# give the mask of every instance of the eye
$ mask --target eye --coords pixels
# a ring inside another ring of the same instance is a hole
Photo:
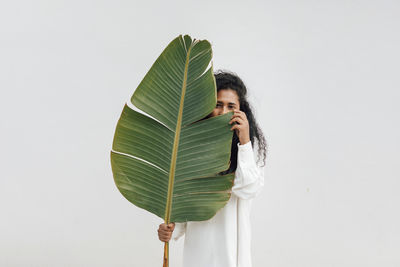
[[[216,107],[220,107],[221,105],[222,104],[218,103],[217,102]]]

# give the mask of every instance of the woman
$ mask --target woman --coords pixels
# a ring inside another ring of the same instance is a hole
[[[234,130],[231,151],[231,163],[229,169],[220,174],[235,172],[235,178],[231,196],[227,204],[217,212],[213,218],[205,221],[190,221],[182,223],[171,223],[167,225],[163,223],[159,225],[158,233],[159,239],[163,242],[167,242],[172,238],[176,241],[185,233],[185,238],[183,258],[183,267],[251,267],[250,240],[251,236],[250,221],[250,211],[253,198],[259,194],[264,184],[264,169],[266,153],[266,142],[261,130],[256,123],[253,113],[247,100],[247,90],[242,80],[235,74],[224,71],[215,72],[217,91],[217,105],[207,118],[223,114],[230,111],[235,111],[229,123],[233,125],[230,130]],[[263,166],[257,166],[253,149],[255,139],[257,139],[258,157],[263,156]]]

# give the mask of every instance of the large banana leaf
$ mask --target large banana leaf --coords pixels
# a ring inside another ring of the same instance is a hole
[[[233,113],[231,112],[215,117],[204,119],[216,106],[216,88],[211,61],[212,55],[211,44],[206,40],[193,40],[187,34],[183,37],[180,35],[169,44],[155,62],[135,91],[131,99],[132,104],[149,116],[140,113],[125,105],[116,128],[111,155],[111,162],[115,183],[124,197],[134,204],[164,219],[166,223],[173,222],[198,221],[210,219],[226,204],[230,196],[230,190],[233,184],[234,174],[218,175],[221,171],[228,169],[230,156],[232,137],[229,121]]]

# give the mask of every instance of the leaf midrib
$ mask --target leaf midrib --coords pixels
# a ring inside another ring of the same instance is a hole
[[[172,207],[173,191],[174,180],[176,164],[178,148],[179,141],[181,129],[183,110],[184,99],[186,91],[188,70],[190,54],[193,44],[193,42],[187,51],[186,58],[182,88],[182,91],[178,115],[176,126],[174,141],[170,167],[169,178],[167,197],[165,217],[164,219],[166,224],[169,224]]]

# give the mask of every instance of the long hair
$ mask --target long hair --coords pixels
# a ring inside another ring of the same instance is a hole
[[[247,99],[247,89],[243,81],[235,73],[228,71],[223,70],[219,70],[214,73],[214,76],[216,81],[217,91],[225,89],[230,89],[235,91],[239,97],[240,109],[242,111],[246,114],[247,119],[249,123],[249,134],[253,149],[255,139],[257,139],[258,151],[258,163],[262,159],[263,165],[261,166],[265,166],[266,155],[267,151],[267,144],[264,136],[261,130],[256,121],[252,108]],[[239,138],[234,130],[232,139],[230,165],[228,169],[218,174],[222,175],[236,171],[237,165],[237,159]]]

